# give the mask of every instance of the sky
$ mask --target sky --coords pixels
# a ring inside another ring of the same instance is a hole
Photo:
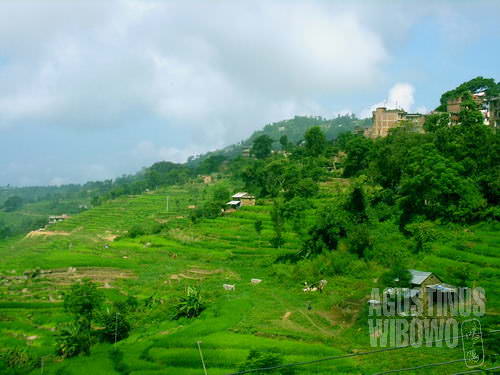
[[[161,0],[32,0],[2,0],[0,4],[0,185],[56,185],[106,179],[132,173],[161,160],[183,162],[189,156],[220,148],[244,139],[268,123],[303,114],[329,118],[348,113],[367,118],[376,106],[398,107],[410,111],[427,112],[438,106],[440,94],[478,75],[500,80],[500,0],[373,1],[296,0]]]

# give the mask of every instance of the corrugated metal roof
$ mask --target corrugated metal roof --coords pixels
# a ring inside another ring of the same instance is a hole
[[[234,198],[239,198],[243,197],[247,195],[250,195],[246,192],[239,192],[235,194],[231,197]]]
[[[415,270],[409,270],[410,273],[412,277],[411,284],[418,285],[422,284],[432,273],[431,272],[427,272]]]
[[[242,202],[236,200],[232,200],[234,201],[231,201],[225,204],[228,205],[238,205]]]

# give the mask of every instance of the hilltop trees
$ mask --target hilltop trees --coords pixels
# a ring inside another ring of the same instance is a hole
[[[12,212],[20,209],[23,205],[23,199],[18,196],[11,196],[4,202],[3,206],[4,210],[8,212]]]
[[[461,175],[464,169],[461,165],[441,156],[431,144],[427,144],[412,151],[409,161],[409,165],[405,170],[401,182],[399,195],[401,196],[400,203],[403,210],[402,225],[411,221],[411,216],[422,215],[429,219],[445,218],[454,221],[469,221],[475,218],[478,210],[485,207],[485,202],[477,188],[471,180]]]
[[[440,99],[440,105],[437,109],[437,111],[445,112],[447,103],[451,99],[461,98],[464,94],[473,93],[484,91],[487,97],[491,97],[500,94],[500,85],[496,83],[494,79],[490,78],[486,78],[479,76],[475,78],[463,83],[456,88],[443,93]]]
[[[267,157],[271,154],[273,141],[269,136],[265,135],[261,135],[254,140],[251,152],[257,159],[263,159]]]

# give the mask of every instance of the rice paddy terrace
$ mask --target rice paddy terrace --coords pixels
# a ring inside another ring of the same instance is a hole
[[[50,228],[54,235],[43,234],[10,240],[0,244],[0,347],[28,346],[46,359],[42,374],[107,374],[156,375],[165,374],[186,375],[203,373],[197,341],[201,346],[209,375],[235,373],[253,348],[265,351],[277,350],[283,354],[285,363],[312,361],[331,356],[370,351],[368,329],[361,319],[370,291],[383,267],[370,261],[356,274],[331,276],[324,293],[303,293],[301,281],[311,277],[295,266],[272,264],[278,254],[294,253],[300,247],[300,238],[291,232],[285,233],[286,243],[280,250],[269,247],[272,230],[268,206],[245,207],[231,214],[215,219],[206,219],[194,224],[188,218],[191,207],[204,199],[202,185],[180,187],[116,199],[77,215]],[[61,361],[54,359],[54,334],[58,324],[70,319],[62,307],[62,293],[73,281],[89,277],[99,284],[108,299],[116,300],[128,295],[156,301],[157,306],[150,314],[137,316],[130,337],[116,344],[124,354],[118,361],[110,356],[112,344],[96,344],[90,357],[81,356]],[[499,225],[484,225],[468,229],[448,230],[447,237],[435,242],[431,251],[415,260],[413,267],[439,273],[446,267],[466,263],[488,295],[487,312],[496,315],[500,310],[500,301],[496,293],[500,288]],[[434,348],[409,348],[390,352],[319,362],[294,368],[295,374],[370,374],[378,371],[462,358],[461,349]],[[181,294],[187,286],[200,286],[207,308],[198,319],[169,320],[166,312],[172,297]],[[133,225],[155,228],[159,223],[162,231],[131,238],[125,235]],[[417,373],[446,374],[464,370],[463,364],[452,364],[445,367],[424,370]],[[259,236],[254,229],[255,220],[263,220],[263,231]],[[223,290],[222,284],[236,285],[234,291]],[[263,281],[257,284],[251,283],[253,277]],[[32,374],[41,373],[39,367]]]

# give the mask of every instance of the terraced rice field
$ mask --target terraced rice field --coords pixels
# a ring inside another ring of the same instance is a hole
[[[376,283],[373,277],[339,275],[329,279],[324,293],[303,293],[300,280],[306,280],[308,276],[292,266],[277,266],[272,264],[277,255],[295,252],[300,247],[300,238],[290,232],[285,233],[286,243],[280,250],[269,247],[272,230],[268,206],[246,207],[229,215],[193,224],[188,220],[189,206],[202,200],[201,187],[185,187],[131,197],[123,197],[85,212],[54,226],[54,230],[67,232],[71,235],[17,239],[0,245],[1,272],[4,276],[0,290],[0,346],[27,345],[48,358],[43,374],[112,374],[154,375],[165,374],[186,375],[203,373],[197,342],[200,341],[209,375],[228,374],[237,370],[252,348],[267,351],[277,350],[283,354],[286,363],[318,360],[325,357],[370,350],[366,324],[359,321],[371,289]],[[101,285],[109,299],[131,294],[141,299],[157,295],[165,303],[150,316],[137,321],[129,338],[116,345],[124,353],[120,363],[127,368],[127,372],[118,371],[110,356],[111,344],[97,344],[90,357],[79,357],[59,362],[50,357],[53,352],[53,336],[57,323],[69,320],[62,308],[59,292],[78,275],[88,275]],[[483,226],[450,234],[455,240],[436,241],[431,252],[416,260],[413,266],[441,274],[446,267],[466,262],[478,276],[478,283],[488,291],[488,311],[499,313],[500,301],[495,293],[500,287],[500,266],[498,226]],[[389,354],[384,353],[315,363],[295,368],[295,374],[369,374],[381,369],[395,368],[461,357],[461,351],[441,348],[410,348]],[[199,286],[208,307],[197,320],[170,320],[165,312],[172,296],[179,295],[189,285]],[[171,223],[162,233],[131,238],[122,237],[133,224],[150,225],[156,223]],[[23,278],[23,272],[36,267],[46,270],[61,270],[60,274],[49,273],[36,281]],[[424,372],[430,374],[446,374],[464,369],[461,364]],[[254,221],[262,219],[264,228],[260,236],[254,231]],[[235,284],[235,291],[224,291],[222,284]],[[263,281],[255,285],[249,281],[257,277]],[[380,267],[370,263],[369,268],[378,272]],[[166,213],[166,195],[171,206]]]

